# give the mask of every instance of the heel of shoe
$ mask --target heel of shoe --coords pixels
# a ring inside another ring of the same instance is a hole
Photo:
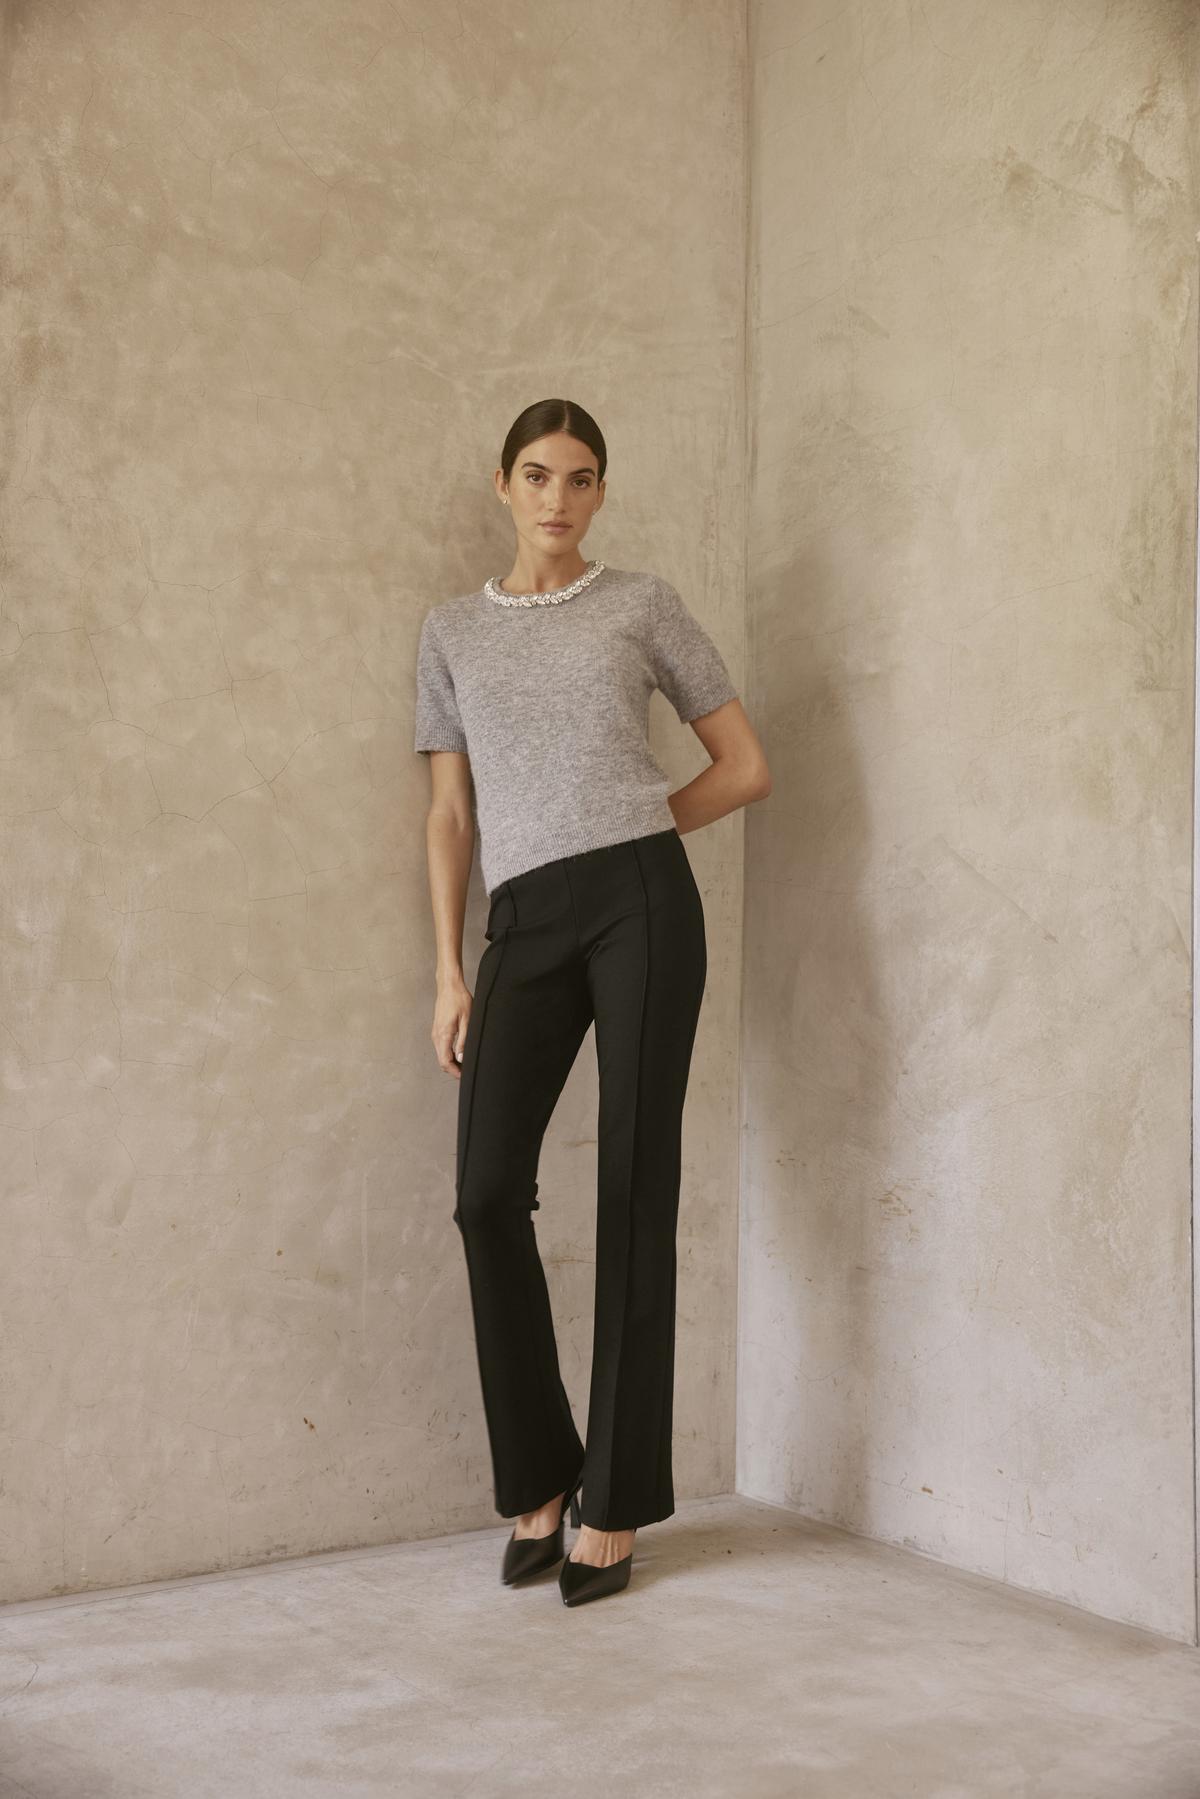
[[[581,1514],[577,1491],[571,1494],[570,1503],[570,1519],[573,1527],[579,1528],[581,1524]]]

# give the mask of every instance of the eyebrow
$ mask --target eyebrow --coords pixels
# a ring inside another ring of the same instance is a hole
[[[546,466],[531,459],[527,459],[519,465],[524,468],[535,468],[547,472],[551,472]],[[586,466],[570,471],[571,476],[583,474],[595,475],[597,471],[594,467]]]

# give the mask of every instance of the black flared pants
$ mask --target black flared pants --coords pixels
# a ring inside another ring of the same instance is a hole
[[[675,1510],[671,1458],[675,1321],[676,1233],[680,1183],[682,1114],[707,965],[703,903],[680,835],[674,828],[555,860],[506,881],[494,890],[466,1035],[459,1089],[455,1220],[463,1237],[497,1511],[506,1518],[537,1509],[583,1474],[581,1517],[598,1530],[630,1529],[666,1518]],[[548,1291],[535,1237],[539,1156],[545,1130],[587,1030],[594,1021],[599,1082],[595,1302],[586,1456],[561,1378]]]

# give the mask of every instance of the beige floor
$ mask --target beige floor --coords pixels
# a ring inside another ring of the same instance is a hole
[[[1022,1799],[1197,1799],[1200,1794],[1200,1652],[737,1497],[682,1504],[671,1520],[640,1532],[631,1585],[621,1594],[572,1610],[561,1605],[555,1571],[519,1589],[499,1583],[499,1559],[508,1528],[83,1597],[0,1608],[0,1799],[258,1799],[322,1794],[646,1799],[669,1795],[805,1799]]]

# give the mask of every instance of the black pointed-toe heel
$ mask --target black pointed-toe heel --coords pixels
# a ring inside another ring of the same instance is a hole
[[[533,1538],[516,1538],[515,1534],[510,1537],[504,1551],[501,1579],[505,1585],[552,1566],[564,1556],[564,1523],[569,1507],[572,1525],[578,1527],[580,1520],[578,1493],[583,1478],[582,1471],[564,1495],[558,1525],[549,1535]]]
[[[632,1550],[626,1557],[602,1567],[580,1562],[573,1562],[569,1556],[563,1561],[559,1576],[559,1586],[564,1604],[572,1606],[621,1591],[629,1584],[633,1558]]]

